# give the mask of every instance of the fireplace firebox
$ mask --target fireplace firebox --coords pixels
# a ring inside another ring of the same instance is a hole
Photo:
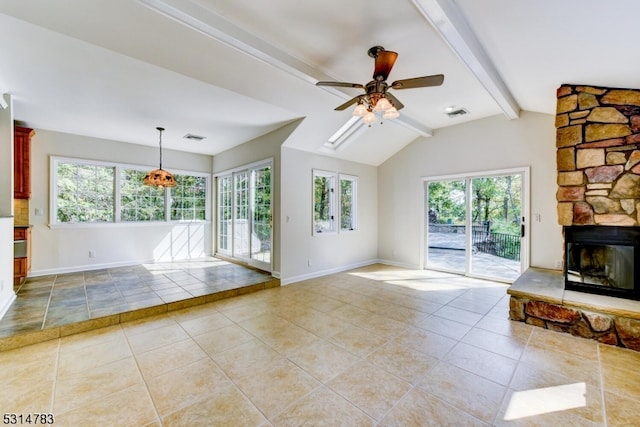
[[[606,295],[637,300],[640,300],[640,272],[635,272],[635,266],[640,264],[640,227],[610,226],[568,226],[564,228],[565,246],[565,266],[564,270],[565,284],[565,289]]]

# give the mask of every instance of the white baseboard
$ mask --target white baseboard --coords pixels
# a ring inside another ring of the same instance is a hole
[[[307,274],[295,276],[283,279],[281,279],[281,285],[287,285],[298,282],[341,272],[370,265],[374,264],[379,263],[379,260],[375,259],[373,260],[369,260],[353,264],[338,267],[330,269],[317,271]]]
[[[4,318],[3,317],[9,309],[17,297],[14,291],[13,293],[9,299],[7,299],[2,307],[0,307],[0,319]]]

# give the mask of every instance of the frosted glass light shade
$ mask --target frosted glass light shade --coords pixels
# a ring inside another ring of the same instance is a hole
[[[386,119],[394,119],[398,117],[399,117],[399,113],[395,107],[391,106],[392,107],[388,109],[384,112],[383,117]]]
[[[367,113],[368,111],[364,104],[360,103],[355,108],[353,112],[353,116],[360,117],[364,117]]]
[[[382,112],[386,111],[391,108],[393,108],[390,102],[385,98],[380,98],[377,102],[374,108],[374,111],[378,112]]]
[[[370,112],[366,114],[362,119],[365,124],[370,125],[377,121],[377,118],[373,112]]]

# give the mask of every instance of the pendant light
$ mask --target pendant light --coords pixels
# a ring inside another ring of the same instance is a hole
[[[165,129],[161,127],[156,128],[159,132],[159,149],[160,157],[159,168],[152,171],[147,174],[144,178],[143,184],[145,185],[162,188],[165,187],[175,187],[177,183],[173,175],[167,171],[162,169],[162,133]]]

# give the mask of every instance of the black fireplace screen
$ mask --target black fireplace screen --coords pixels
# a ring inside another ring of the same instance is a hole
[[[640,257],[640,231],[634,227],[590,226],[577,226],[575,227],[565,227],[565,285],[566,289],[616,296],[635,299],[640,299],[640,289],[634,268]]]

